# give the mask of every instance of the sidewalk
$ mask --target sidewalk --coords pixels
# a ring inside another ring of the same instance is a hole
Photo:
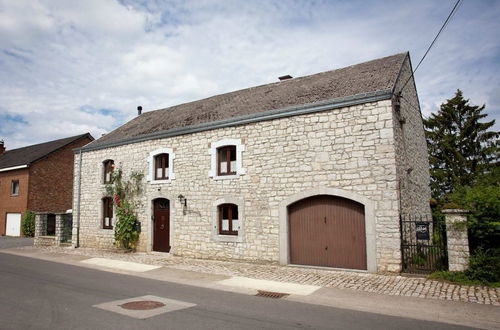
[[[119,253],[94,249],[84,248],[28,247],[24,247],[17,250],[35,250],[40,253],[47,254],[59,254],[85,256],[91,258],[105,258],[159,266],[184,271],[233,277],[237,276],[255,279],[317,286],[325,288],[345,289],[385,295],[422,298],[453,301],[500,306],[500,288],[494,288],[479,286],[458,285],[427,279],[423,277],[413,277],[394,275],[384,275],[306,268],[291,266],[268,265],[237,262],[206,260],[195,259],[172,256],[168,254],[158,253]]]

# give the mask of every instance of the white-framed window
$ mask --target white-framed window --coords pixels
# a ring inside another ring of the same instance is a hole
[[[239,227],[240,229],[239,222],[238,205],[230,203],[226,203],[218,206],[218,216],[219,220],[218,235],[238,235]]]
[[[113,180],[113,172],[115,167],[114,160],[110,159],[108,159],[102,162],[101,172],[102,174],[101,177],[101,182],[104,184],[111,184]]]
[[[227,196],[216,200],[213,205],[213,225],[212,236],[215,241],[224,242],[243,242],[244,238],[244,201],[241,199]]]
[[[242,165],[242,154],[246,147],[241,143],[241,139],[223,139],[211,144],[209,151],[211,158],[211,167],[208,174],[209,176],[217,180],[236,178],[246,173]]]
[[[150,152],[148,159],[149,167],[149,173],[147,179],[151,184],[155,184],[168,183],[175,179],[174,164],[175,154],[171,148],[160,148]]]

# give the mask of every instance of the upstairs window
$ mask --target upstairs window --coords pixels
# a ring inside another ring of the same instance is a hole
[[[219,235],[238,235],[239,223],[238,210],[238,206],[234,204],[222,204],[218,206],[219,222]]]
[[[218,175],[236,175],[236,146],[225,146],[217,149]]]
[[[104,184],[108,184],[112,183],[112,176],[115,165],[113,160],[107,160],[103,162],[103,182]]]
[[[102,228],[105,229],[113,229],[113,199],[110,197],[104,197],[102,200]]]
[[[20,187],[19,184],[19,180],[12,180],[11,185],[11,195],[14,196],[18,196],[19,194]]]
[[[155,180],[168,180],[169,176],[169,156],[167,153],[164,153],[157,155],[154,157],[155,169],[154,174]]]
[[[175,179],[174,164],[175,154],[171,148],[163,147],[153,151],[149,153],[148,161],[149,165],[149,172],[146,178],[150,184],[165,184],[170,182]]]
[[[209,177],[213,177],[215,180],[234,179],[246,173],[242,165],[242,154],[245,149],[241,139],[225,139],[209,144],[209,153],[211,157],[211,167],[208,173]]]

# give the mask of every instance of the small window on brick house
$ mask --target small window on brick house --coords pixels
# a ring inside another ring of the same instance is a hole
[[[19,194],[20,187],[19,184],[19,180],[12,180],[11,185],[11,195],[14,196],[18,196]]]
[[[104,184],[108,184],[112,183],[112,176],[115,165],[113,160],[107,160],[103,162],[103,182]]]
[[[236,175],[236,146],[232,145],[230,146],[224,146],[217,149],[217,167],[218,165],[217,171],[219,176],[226,175]]]
[[[222,204],[218,206],[219,224],[219,235],[238,235],[239,224],[238,211],[238,206],[234,204]]]
[[[105,229],[113,229],[113,199],[110,197],[104,197],[102,200],[102,228]]]
[[[169,175],[169,158],[167,153],[163,153],[158,155],[157,154],[154,158],[155,168],[154,177],[155,175],[155,180],[167,180]]]

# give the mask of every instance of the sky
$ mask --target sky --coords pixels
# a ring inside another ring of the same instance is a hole
[[[0,0],[0,136],[8,150],[28,145],[89,132],[96,138],[118,127],[137,115],[137,106],[141,105],[145,112],[244,88],[278,81],[277,77],[288,74],[297,77],[334,69],[402,52],[409,50],[414,69],[454,5],[456,0],[360,1],[297,1],[287,0],[247,1],[91,0],[79,1],[57,0]],[[486,104],[487,119],[496,119],[495,131],[500,128],[500,0],[464,0],[456,13],[416,73],[415,78],[423,116],[427,117],[460,88],[473,105]]]

